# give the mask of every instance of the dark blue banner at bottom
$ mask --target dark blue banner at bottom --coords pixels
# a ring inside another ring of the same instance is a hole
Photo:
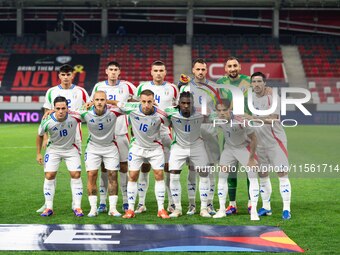
[[[120,225],[18,225],[2,224],[0,227],[0,250],[49,250],[72,251],[160,251],[168,252],[177,251],[233,251],[256,252],[303,252],[303,250],[287,236],[283,231],[276,227],[262,226],[226,226],[204,225],[132,225],[128,224]]]

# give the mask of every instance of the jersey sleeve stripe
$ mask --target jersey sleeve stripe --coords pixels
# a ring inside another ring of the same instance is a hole
[[[219,93],[217,93],[217,92],[212,86],[207,84],[206,86],[211,90],[216,97],[219,103],[221,104],[222,103]]]
[[[178,96],[178,94],[177,89],[175,85],[173,84],[171,84],[172,87],[174,91],[174,96],[176,100]]]
[[[82,98],[84,103],[86,103],[88,100],[88,98],[84,89],[82,88],[80,88],[80,89],[82,93]]]
[[[132,89],[130,84],[127,84],[128,89],[129,93],[129,94],[133,96],[134,94],[134,93],[133,89]],[[132,84],[132,86],[133,86],[133,85]]]

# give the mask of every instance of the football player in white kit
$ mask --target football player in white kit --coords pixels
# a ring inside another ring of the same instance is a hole
[[[172,219],[182,215],[181,194],[181,190],[180,175],[183,165],[187,162],[192,165],[199,175],[199,187],[201,203],[200,214],[203,217],[211,217],[207,209],[208,204],[209,182],[209,161],[208,157],[201,134],[201,126],[204,120],[204,116],[199,111],[195,111],[193,97],[190,92],[181,92],[178,107],[167,108],[166,112],[173,128],[175,137],[171,147],[169,162],[171,195],[175,204],[175,210],[169,215]]]
[[[192,68],[192,72],[194,75],[194,79],[190,79],[188,83],[180,87],[180,93],[187,91],[191,92],[194,98],[194,107],[201,110],[204,105],[209,111],[213,112],[220,97],[214,87],[215,83],[206,78],[207,72],[207,64],[204,59],[198,58],[193,63]],[[213,128],[211,123],[203,123],[201,127],[202,135],[209,160],[210,165],[217,164],[220,156],[217,134],[216,130]],[[196,183],[196,171],[189,171],[188,178],[188,186],[189,208],[187,214],[192,216],[195,212]],[[213,201],[215,188],[215,173],[209,173],[210,182],[210,186],[208,198],[208,212],[213,216],[216,212],[213,205]]]
[[[108,63],[105,71],[107,75],[107,80],[99,82],[95,85],[92,91],[91,100],[96,91],[102,91],[106,92],[107,100],[117,100],[121,102],[127,102],[133,98],[136,88],[133,84],[127,81],[119,79],[121,68],[119,63],[115,61],[112,61]],[[128,168],[127,164],[129,144],[128,128],[127,115],[123,115],[118,117],[115,130],[115,140],[118,146],[120,159],[120,188],[122,193],[123,203],[123,209],[125,212],[128,208],[127,195],[127,174]],[[103,166],[100,177],[100,204],[98,208],[98,212],[107,212],[106,204],[108,184],[108,177],[106,169]]]
[[[81,163],[79,149],[75,144],[76,138],[76,131],[80,120],[75,117],[68,114],[68,101],[65,97],[57,96],[54,100],[54,112],[41,122],[36,140],[37,154],[36,159],[39,164],[44,164],[45,179],[43,188],[46,207],[40,215],[45,217],[53,215],[53,202],[55,191],[55,180],[60,162],[64,159],[71,177],[71,183],[73,210],[76,217],[82,217],[83,213],[81,207],[81,202],[83,191],[83,186],[81,178]],[[41,153],[44,133],[49,133],[49,138],[44,158],[43,158]]]
[[[152,81],[143,82],[138,86],[136,95],[136,99],[139,99],[142,91],[148,89],[153,91],[155,98],[154,98],[158,108],[165,111],[165,108],[177,105],[178,97],[179,95],[177,86],[169,82],[165,81],[166,71],[166,67],[164,62],[160,61],[154,61],[151,66],[151,75],[153,79]],[[171,212],[174,210],[174,207],[169,186],[170,180],[170,174],[168,170],[168,163],[170,147],[172,139],[170,130],[168,127],[162,126],[161,129],[161,137],[162,143],[164,147],[165,157],[165,165],[164,169],[165,175],[165,182],[166,188],[168,195],[168,211]],[[136,213],[141,213],[146,211],[145,201],[148,185],[150,166],[149,164],[143,164],[141,173],[138,182],[138,189],[139,203],[137,208]]]
[[[221,171],[219,172],[218,189],[218,194],[220,206],[219,210],[212,218],[219,218],[226,217],[226,198],[228,191],[228,186],[227,181],[229,173],[233,171],[237,171],[237,164],[239,163],[247,173],[250,184],[249,189],[249,195],[251,202],[251,206],[250,216],[251,220],[259,220],[256,207],[257,207],[259,192],[259,187],[257,175],[258,175],[258,169],[255,152],[256,150],[256,136],[254,130],[248,126],[243,124],[244,122],[239,122],[232,117],[232,113],[229,109],[231,103],[227,100],[223,100],[223,103],[216,106],[218,117],[214,122],[215,126],[221,129],[224,135],[225,141],[223,152],[221,154],[220,163]]]
[[[107,171],[108,175],[109,210],[108,214],[111,216],[120,217],[121,215],[116,208],[118,197],[118,172],[120,164],[119,161],[119,154],[115,139],[115,127],[119,117],[123,113],[117,108],[107,108],[107,94],[103,91],[97,90],[93,95],[93,101],[94,105],[88,110],[84,111],[80,111],[80,118],[86,122],[88,127],[89,137],[87,141],[86,151],[84,157],[88,178],[87,186],[88,190],[88,197],[91,209],[88,215],[90,217],[94,217],[98,215],[97,206],[97,184],[98,170],[102,163]]]
[[[71,65],[66,64],[61,66],[59,70],[58,77],[60,80],[60,84],[53,87],[47,90],[45,97],[45,102],[43,106],[46,112],[53,109],[53,104],[55,97],[62,96],[66,98],[68,102],[68,109],[72,111],[76,111],[80,109],[84,103],[88,102],[89,98],[88,94],[84,88],[77,86],[72,83],[74,76],[74,69]],[[82,138],[81,127],[81,123],[79,123],[76,135],[76,140],[75,144],[78,148],[81,154],[81,146]],[[45,133],[43,144],[43,148],[45,149],[48,137]],[[46,204],[36,211],[41,212],[46,208]]]
[[[287,140],[285,132],[279,121],[271,121],[274,120],[280,120],[280,106],[279,102],[274,113],[269,116],[248,116],[248,119],[257,119],[262,120],[265,124],[262,126],[255,129],[258,141],[257,154],[259,158],[260,168],[260,192],[263,204],[263,207],[258,212],[260,216],[271,215],[272,213],[270,202],[270,197],[272,192],[272,188],[269,176],[269,173],[265,168],[273,167],[278,174],[281,197],[283,201],[283,207],[282,218],[288,221],[291,217],[290,209],[291,197],[291,185],[288,176],[288,171],[289,167],[287,145]],[[252,97],[254,108],[258,110],[267,110],[271,108],[273,103],[272,96],[265,93],[266,83],[266,76],[260,72],[256,72],[251,75],[251,83],[254,89]]]
[[[168,212],[164,209],[165,188],[164,175],[164,152],[160,134],[161,125],[169,126],[169,122],[167,118],[166,113],[154,106],[155,102],[153,91],[147,89],[142,91],[140,95],[140,103],[123,103],[119,102],[117,105],[122,111],[129,115],[129,121],[131,125],[134,136],[131,140],[128,159],[129,177],[127,190],[128,194],[128,200],[129,208],[123,216],[123,218],[131,218],[135,217],[135,204],[137,192],[137,181],[141,167],[144,162],[150,163],[153,169],[155,178],[155,193],[157,202],[158,210],[157,216],[164,219],[169,218]]]

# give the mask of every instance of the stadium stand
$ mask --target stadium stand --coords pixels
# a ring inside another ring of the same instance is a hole
[[[137,86],[140,81],[147,80],[151,78],[149,70],[151,63],[156,60],[161,60],[165,62],[167,66],[167,80],[173,82],[173,50],[174,38],[170,35],[135,35],[120,37],[111,37],[107,39],[103,39],[99,36],[87,36],[81,42],[72,44],[70,48],[58,47],[52,48],[47,46],[46,42],[42,36],[37,36],[29,35],[22,38],[18,38],[14,36],[3,36],[0,41],[0,47],[2,51],[0,54],[0,82],[4,75],[10,54],[18,53],[23,54],[29,53],[44,54],[100,54],[99,76],[99,80],[106,79],[105,69],[108,62],[114,60],[119,62],[122,67],[122,79],[130,81]],[[32,98],[32,102],[40,102],[39,96],[43,93],[36,92]],[[4,97],[3,101],[8,102],[14,100],[9,97]],[[21,96],[19,94],[13,96]]]
[[[322,36],[296,36],[295,43],[298,45],[300,54],[308,82],[308,86],[313,95],[313,102],[318,103],[336,103],[340,102],[340,37]]]

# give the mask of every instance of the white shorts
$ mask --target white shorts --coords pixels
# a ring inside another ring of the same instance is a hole
[[[79,152],[76,147],[72,147],[71,149],[61,151],[49,148],[47,148],[44,158],[44,172],[57,172],[61,161],[64,159],[68,170],[71,171],[81,171],[81,161],[80,157]]]
[[[223,166],[236,166],[237,162],[238,162],[243,166],[247,166],[247,165],[249,161],[250,151],[246,148],[248,147],[236,147],[226,146],[221,155],[220,161],[220,165]]]
[[[85,166],[87,171],[92,170],[98,170],[100,167],[102,162],[104,163],[105,169],[112,171],[116,171],[120,169],[119,155],[117,146],[114,144],[110,147],[104,147],[100,148],[92,146],[88,144],[86,151],[84,155]]]
[[[220,158],[220,151],[219,147],[218,138],[216,130],[211,123],[203,123],[201,127],[201,134],[204,141],[205,146],[209,161],[209,163],[214,164],[218,162]]]
[[[202,140],[201,140],[197,142],[196,143],[194,147],[183,147],[179,145],[176,143],[171,146],[169,162],[169,170],[182,170],[183,165],[187,162],[196,168],[197,167],[203,168],[206,166],[208,166],[209,162],[207,154]]]
[[[289,168],[289,163],[288,158],[287,147],[286,143],[283,143],[281,147],[279,144],[274,144],[276,145],[267,148],[259,147],[257,149],[257,154],[259,158],[259,162],[260,166],[274,166],[276,171],[287,171]]]
[[[142,164],[146,162],[151,164],[151,167],[156,170],[164,170],[164,151],[161,145],[155,148],[150,149],[146,149],[135,145],[131,145],[133,146],[129,149],[128,161],[128,165],[129,171],[139,171],[141,167]]]
[[[117,135],[115,138],[117,145],[118,146],[120,162],[127,162],[128,160],[129,142],[130,144],[128,134],[124,134],[126,135]]]

